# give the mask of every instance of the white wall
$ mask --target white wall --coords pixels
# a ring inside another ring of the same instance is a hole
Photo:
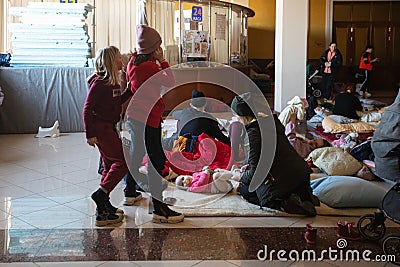
[[[303,98],[306,96],[306,72],[307,50],[308,20],[308,12],[309,0],[276,0],[276,20],[275,43],[275,91],[274,110],[281,112],[286,106],[288,101],[296,95]]]

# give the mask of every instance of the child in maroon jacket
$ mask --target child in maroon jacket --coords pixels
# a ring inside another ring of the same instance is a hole
[[[122,93],[120,88],[121,72],[123,66],[122,57],[119,49],[113,46],[109,46],[98,50],[95,60],[95,71],[93,75],[88,78],[89,90],[83,110],[83,116],[86,133],[87,143],[91,146],[98,147],[103,163],[105,170],[102,175],[100,183],[100,188],[92,194],[92,198],[95,202],[97,207],[96,218],[96,226],[104,226],[122,221],[123,217],[123,211],[111,205],[109,198],[109,194],[121,180],[128,171],[123,152],[122,143],[116,128],[116,123],[120,120],[120,116],[123,103],[128,100],[132,93],[129,89]]]

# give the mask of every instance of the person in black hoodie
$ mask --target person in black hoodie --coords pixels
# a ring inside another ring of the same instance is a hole
[[[170,137],[163,139],[163,145],[165,149],[170,150],[172,147],[174,141],[178,139],[179,136],[187,136],[185,135],[197,136],[201,134],[201,133],[205,133],[211,137],[230,146],[231,145],[229,137],[225,135],[220,129],[217,121],[215,117],[205,111],[206,100],[205,96],[203,92],[197,90],[193,90],[190,104],[190,108],[174,111],[171,116],[178,121],[178,128],[177,132]]]
[[[352,85],[348,85],[345,90],[339,94],[335,97],[335,103],[333,111],[334,116],[335,115],[339,115],[344,116],[348,118],[358,120],[359,118],[359,114],[358,116],[357,111],[362,111],[362,106],[360,101],[359,98],[354,95],[354,86]]]
[[[231,108],[238,119],[245,127],[247,133],[244,144],[246,157],[244,165],[240,171],[236,171],[233,177],[240,182],[239,191],[243,198],[253,204],[278,210],[284,211],[288,213],[301,214],[309,216],[316,216],[316,211],[314,205],[319,205],[319,200],[312,193],[310,185],[310,176],[311,170],[307,164],[297,153],[290,144],[285,134],[285,130],[283,126],[276,115],[270,116],[256,116],[251,108],[252,104],[250,93],[246,93],[234,98],[231,104]],[[274,150],[273,144],[276,145],[271,167],[269,171],[263,167],[268,165],[268,156],[264,156]],[[249,189],[252,187],[252,180],[260,178],[260,170],[262,183],[261,182],[254,191]],[[262,136],[266,137],[266,140],[262,140]]]

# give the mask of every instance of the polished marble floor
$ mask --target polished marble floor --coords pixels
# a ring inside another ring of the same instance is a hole
[[[323,261],[312,262],[306,261],[278,261],[276,257],[271,261],[259,261],[256,254],[267,245],[269,249],[303,250],[312,249],[318,252],[329,247],[335,247],[337,239],[335,226],[338,220],[358,221],[358,218],[326,216],[318,216],[314,218],[290,217],[197,217],[185,218],[184,223],[172,225],[152,223],[148,205],[148,195],[136,206],[126,207],[121,205],[123,184],[119,185],[111,194],[111,201],[124,209],[126,215],[124,221],[119,225],[106,228],[99,228],[94,225],[94,217],[95,207],[89,196],[98,187],[99,177],[97,170],[99,155],[98,150],[87,146],[84,133],[66,133],[57,138],[34,138],[34,134],[16,135],[0,135],[0,266],[195,266],[351,266],[355,265],[380,266],[392,266],[385,262],[354,262],[332,261],[325,257]],[[362,250],[368,249],[377,254],[382,253],[379,242],[349,241],[348,248]],[[303,238],[304,227],[307,222],[318,228],[317,245],[307,246]],[[388,233],[400,233],[399,225],[387,221]]]

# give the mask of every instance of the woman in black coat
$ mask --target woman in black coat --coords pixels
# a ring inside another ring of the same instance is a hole
[[[255,116],[250,107],[251,105],[250,93],[246,93],[234,98],[232,102],[231,107],[238,119],[245,127],[247,134],[244,144],[246,157],[245,164],[241,172],[235,172],[234,179],[240,181],[240,186],[239,193],[250,203],[290,213],[301,214],[309,216],[316,216],[316,211],[314,205],[318,205],[318,199],[312,195],[310,184],[310,176],[311,170],[305,161],[301,158],[290,144],[285,134],[285,130],[276,115],[270,116]],[[272,152],[275,144],[275,149],[270,170],[262,170],[260,175],[260,169],[267,165],[267,158],[262,154],[268,151]],[[262,182],[254,191],[250,192],[251,182],[255,179],[261,178]],[[267,139],[262,142],[262,135]],[[265,129],[260,126],[267,126]]]
[[[331,99],[332,92],[334,84],[336,74],[339,68],[342,64],[342,55],[337,46],[336,42],[331,42],[328,49],[324,52],[320,58],[322,78],[321,86],[322,88],[322,97],[327,99]]]

